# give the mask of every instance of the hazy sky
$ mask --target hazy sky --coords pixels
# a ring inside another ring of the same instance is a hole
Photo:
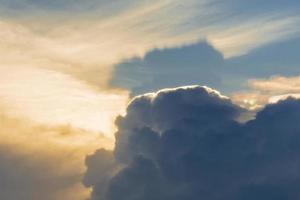
[[[11,200],[39,200],[44,197],[50,200],[63,199],[82,200],[90,196],[90,189],[83,186],[81,182],[85,170],[84,157],[99,148],[113,149],[117,128],[114,121],[119,114],[124,115],[131,97],[162,89],[190,85],[205,85],[221,91],[225,95],[230,97],[235,104],[252,111],[289,96],[300,97],[300,91],[300,13],[300,2],[295,0],[121,0],[0,0],[0,137],[0,199]]]

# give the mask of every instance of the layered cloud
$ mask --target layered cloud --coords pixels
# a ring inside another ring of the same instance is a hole
[[[134,98],[127,109],[127,115],[119,117],[117,121],[116,145],[114,151],[99,150],[86,159],[87,170],[84,181],[85,185],[93,188],[92,199],[99,200],[141,199],[146,200],[186,199],[191,200],[201,199],[214,200],[233,199],[237,200],[254,199],[270,200],[277,199],[298,199],[300,195],[298,186],[300,181],[299,171],[300,161],[298,157],[299,151],[299,118],[300,100],[290,99],[266,106],[263,110],[257,113],[256,118],[245,123],[236,122],[240,116],[245,114],[245,110],[231,102],[229,98],[223,96],[218,92],[206,87],[193,86],[173,89],[168,89]]]
[[[109,2],[111,1],[93,0],[88,3],[80,1],[12,1],[2,0],[3,7],[0,13],[0,28],[5,31],[1,31],[1,68],[7,66],[25,66],[49,68],[64,72],[98,86],[105,87],[111,75],[112,65],[117,63],[124,59],[135,56],[142,57],[148,51],[154,48],[160,48],[180,46],[193,43],[206,38],[226,57],[230,57],[244,54],[258,47],[271,43],[293,38],[298,35],[299,16],[294,12],[285,10],[280,13],[267,12],[257,13],[253,11],[242,15],[237,12],[231,1],[226,4],[219,0],[209,1],[203,0],[199,1],[189,0],[184,3],[178,0],[142,1],[137,2],[129,0]],[[249,10],[243,6],[239,4],[239,10]],[[11,12],[15,14],[6,14]]]
[[[105,86],[108,78],[112,69],[112,64],[116,63],[123,59],[135,56],[143,56],[145,52],[152,48],[157,47],[174,46],[193,42],[200,37],[195,31],[186,30],[180,26],[194,17],[188,14],[174,15],[181,9],[185,10],[192,9],[193,5],[197,5],[198,10],[203,12],[203,16],[209,17],[209,12],[205,12],[208,6],[202,1],[196,4],[181,7],[179,1],[172,1],[166,0],[151,2],[143,1],[139,3],[135,3],[131,1],[111,3],[102,1],[93,1],[96,4],[95,9],[68,13],[66,9],[74,5],[67,2],[61,3],[57,2],[53,3],[57,9],[46,9],[52,6],[50,1],[32,2],[27,4],[31,5],[37,13],[33,12],[21,12],[22,17],[13,17],[2,16],[0,25],[4,32],[1,32],[1,64],[6,65],[29,66],[49,68],[68,73],[76,77],[98,86]],[[66,4],[65,12],[58,14],[55,10],[61,10],[62,4]],[[22,7],[22,4],[15,2],[13,3],[6,3],[14,7]],[[117,9],[109,9],[104,5],[115,7]],[[83,4],[79,2],[78,8]],[[109,11],[112,13],[103,14]]]
[[[208,85],[222,91],[227,95],[243,90],[248,90],[249,86],[255,90],[249,80],[264,80],[265,77],[271,77],[275,75],[285,77],[291,77],[300,74],[299,65],[300,60],[297,54],[300,48],[300,38],[287,41],[265,46],[265,47],[254,50],[246,55],[232,58],[224,58],[221,52],[216,49],[209,41],[200,41],[199,43],[176,48],[156,49],[149,52],[142,58],[135,58],[123,61],[116,66],[111,82],[111,87],[119,87],[130,90],[133,95],[137,95],[167,87],[177,87],[183,85],[190,85],[195,84]],[[282,93],[281,89],[277,94]]]
[[[233,100],[239,104],[248,108],[253,109],[259,108],[269,103],[276,103],[277,101],[285,99],[289,97],[300,98],[300,78],[297,76],[286,77],[282,76],[273,76],[267,79],[252,79],[248,81],[248,90],[244,91],[238,92],[232,95]]]

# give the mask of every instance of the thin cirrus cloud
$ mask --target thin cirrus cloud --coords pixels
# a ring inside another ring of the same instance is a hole
[[[286,17],[276,16],[264,16],[260,17],[257,21],[253,20],[233,27],[216,34],[209,35],[208,39],[212,44],[216,48],[222,52],[225,58],[240,56],[248,53],[252,50],[259,47],[275,42],[280,42],[285,40],[289,40],[293,38],[297,38],[300,30],[299,27],[300,22],[300,18],[296,16]]]
[[[1,29],[7,30],[1,33],[1,57],[2,63],[24,64],[53,69],[67,73],[96,85],[105,86],[112,73],[112,65],[123,59],[138,56],[142,57],[146,52],[153,48],[173,47],[196,42],[200,39],[208,38],[215,47],[221,51],[225,57],[230,57],[244,54],[255,48],[265,44],[286,39],[293,36],[297,32],[298,16],[288,12],[278,16],[270,12],[253,16],[236,14],[229,3],[224,5],[221,1],[208,2],[204,1],[194,1],[190,0],[183,4],[178,1],[163,0],[151,2],[143,1],[139,3],[128,1],[125,5],[118,1],[114,3],[103,1],[93,1],[95,5],[89,9],[77,10],[67,1],[57,2],[43,1],[39,2],[35,1],[26,2],[38,13],[32,12],[20,11],[21,17],[2,16]],[[14,7],[18,8],[20,3],[3,1],[9,5],[6,10],[13,10]],[[108,12],[106,6],[115,8],[108,14],[101,14]],[[75,7],[80,7],[80,3],[76,1]],[[67,10],[75,10],[71,15]],[[40,15],[38,11],[43,11]]]

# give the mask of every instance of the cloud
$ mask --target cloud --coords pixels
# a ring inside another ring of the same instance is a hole
[[[196,9],[189,9],[195,6],[204,14],[207,7],[205,1],[190,5],[181,6],[180,1],[142,1],[138,3],[134,1],[120,1],[113,3],[109,1],[92,1],[84,4],[80,1],[10,1],[2,0],[0,15],[0,29],[5,31],[0,32],[0,57],[1,91],[0,97],[1,104],[6,103],[10,113],[12,112],[42,123],[59,124],[69,123],[74,126],[91,130],[97,130],[108,135],[112,134],[114,127],[113,122],[115,117],[125,108],[127,101],[127,92],[112,88],[108,85],[114,65],[123,59],[135,56],[142,56],[150,49],[155,47],[176,46],[193,42],[199,38],[197,34],[191,33],[187,30],[183,30],[178,33],[174,31],[181,24],[185,24],[191,17],[188,12],[184,14],[175,16],[178,10],[183,9],[191,11]],[[9,15],[3,14],[2,10],[15,13],[18,11],[18,15]],[[96,122],[101,119],[101,124]],[[82,6],[86,8],[78,9]]]
[[[290,77],[300,73],[298,65],[300,60],[295,52],[299,51],[300,43],[300,39],[292,39],[289,41],[285,41],[275,44],[270,44],[258,49],[252,51],[247,55],[226,59],[223,57],[222,52],[218,51],[208,40],[200,41],[196,44],[176,48],[156,49],[149,52],[142,58],[133,58],[122,62],[116,65],[114,71],[111,81],[110,80],[111,87],[118,87],[130,90],[132,95],[137,95],[157,90],[166,87],[177,87],[181,85],[191,85],[195,84],[208,85],[222,91],[227,95],[241,91],[245,91],[249,89],[248,79],[261,79],[275,75],[285,77]]]
[[[291,18],[291,13],[284,14],[280,20],[263,21],[262,25],[269,25],[257,35],[252,33],[253,21],[262,20],[249,15],[245,16],[248,26],[241,26],[245,21],[231,21],[232,14],[239,18],[231,9],[225,9],[217,2],[188,0],[183,4],[180,0],[130,1],[120,1],[116,2],[96,0],[86,2],[74,0],[54,1],[42,0],[14,1],[0,0],[0,47],[1,101],[9,111],[5,113],[5,117],[20,116],[49,124],[37,126],[25,121],[20,124],[15,121],[2,123],[0,163],[5,163],[0,173],[4,178],[1,183],[3,199],[72,199],[86,196],[87,191],[78,185],[81,178],[83,169],[82,158],[99,144],[111,147],[111,140],[106,141],[98,140],[97,133],[89,133],[79,128],[96,129],[111,133],[111,121],[127,100],[127,93],[122,91],[115,96],[108,84],[115,64],[124,59],[135,57],[144,57],[146,52],[154,48],[178,47],[197,42],[208,37],[224,54],[229,51],[231,56],[239,55],[240,49],[244,53],[261,45],[269,35],[270,29],[280,32],[287,30],[286,34],[276,34],[272,40],[266,40],[269,44],[293,35],[297,26],[297,17]],[[188,130],[193,138],[193,130],[202,124],[201,133],[211,132],[219,133],[221,128],[227,131],[227,126],[234,128],[241,126],[232,119],[237,118],[240,109],[215,92],[209,91],[208,99],[212,100],[201,105],[182,94],[177,102],[168,108],[169,103],[163,102],[156,107],[157,113],[152,110],[149,98],[158,100],[156,96],[139,98],[147,105],[134,105],[143,109],[131,116],[138,119],[119,119],[120,131],[126,130],[127,137],[117,139],[126,143],[117,145],[114,156],[109,152],[99,151],[93,156],[87,157],[88,172],[85,178],[85,185],[94,186],[94,198],[104,194],[111,199],[119,198],[115,192],[116,188],[121,191],[127,190],[122,181],[129,180],[128,188],[133,199],[136,195],[132,185],[138,189],[138,197],[156,193],[152,198],[166,197],[165,200],[174,194],[165,194],[165,187],[176,188],[179,197],[196,191],[184,184],[185,173],[173,168],[167,176],[161,166],[173,166],[171,159],[157,166],[161,158],[161,143],[166,143],[169,148],[164,149],[164,155],[169,155],[168,151],[173,151],[172,134],[168,132],[170,128],[179,130],[179,140],[183,139],[181,132]],[[49,128],[51,123],[69,123],[77,128],[62,127]],[[108,118],[96,120],[94,113],[99,108]],[[155,120],[139,114],[145,112],[149,113],[148,109],[155,114]],[[178,172],[177,183],[168,185],[173,175]],[[199,89],[199,99],[204,99],[207,89]],[[220,41],[231,42],[234,46],[220,46]],[[181,108],[183,118],[177,118],[177,107]],[[249,45],[248,35],[253,36],[255,45]],[[108,162],[98,163],[98,157],[105,157]],[[154,175],[145,182],[144,178],[149,174]],[[199,115],[198,111],[205,111],[206,115]],[[160,147],[153,152],[152,145]],[[230,37],[233,31],[238,37]],[[136,158],[135,151],[142,155]],[[223,114],[214,115],[215,110]],[[246,45],[240,38],[247,39]],[[185,144],[191,144],[188,137]],[[164,93],[177,93],[173,91],[166,91]],[[101,183],[96,179],[101,175]],[[188,180],[188,184],[193,186],[192,181]],[[160,106],[166,108],[162,113]],[[132,130],[126,126],[138,128]],[[272,13],[265,14],[272,18]],[[141,100],[136,99],[132,105]],[[187,166],[179,166],[184,170]],[[219,35],[221,30],[225,35]],[[182,89],[189,91],[195,89]]]
[[[258,23],[263,27],[278,27],[260,31],[259,37],[250,37],[258,40],[251,42],[251,48],[259,47],[261,42],[268,38],[271,31],[282,33],[281,29],[292,30],[286,34],[280,34],[273,40],[268,42],[280,41],[295,32],[298,17],[291,13],[283,14],[273,20],[273,13],[267,13],[265,17],[245,17],[234,14],[231,3],[226,6],[218,1],[202,1],[189,0],[184,2],[177,0],[137,1],[107,1],[95,0],[83,3],[77,0],[73,1],[66,0],[62,1],[13,1],[1,0],[0,29],[5,31],[0,32],[0,74],[12,76],[16,79],[1,78],[1,101],[11,102],[12,112],[23,114],[39,122],[54,123],[70,123],[81,128],[97,129],[109,135],[113,132],[113,119],[125,105],[127,96],[126,91],[117,91],[109,84],[114,72],[115,65],[125,59],[136,57],[141,60],[147,52],[154,48],[161,49],[193,44],[205,38],[221,40],[229,35],[222,36],[215,33],[230,31],[230,36],[243,34]],[[216,61],[194,71],[196,73],[183,73],[179,65],[173,78],[166,78],[169,72],[163,72],[161,78],[167,81],[158,86],[162,87],[172,87],[185,84],[198,84],[198,74],[203,74],[201,84],[209,84],[217,88],[223,81],[213,73],[221,68],[217,66],[221,60],[228,46],[215,54],[213,48],[208,54]],[[149,85],[150,89],[156,89],[151,82],[159,82],[156,77],[150,77],[143,85]],[[113,108],[108,102],[116,102],[119,108]],[[230,20],[232,14],[241,20]],[[101,127],[96,121],[96,117],[102,121]],[[199,54],[195,54],[188,58],[194,59]],[[234,38],[234,42],[244,41]],[[192,66],[197,68],[197,62]],[[84,96],[87,100],[79,99]],[[106,101],[107,97],[113,101]],[[167,67],[172,67],[169,62]],[[19,93],[20,89],[25,92]],[[153,58],[148,61],[153,62]]]
[[[81,182],[85,168],[84,167],[84,157],[98,148],[102,146],[106,149],[111,149],[113,145],[113,140],[101,136],[97,133],[89,132],[69,126],[52,126],[40,125],[28,120],[13,118],[6,115],[5,109],[1,108],[0,123],[1,123],[0,130],[0,178],[0,199],[19,200],[19,199],[30,200],[38,200],[43,199],[47,200],[62,199],[69,200],[73,199],[84,200],[89,196],[90,191],[82,186]]]
[[[255,20],[246,21],[245,23],[234,26],[224,31],[212,34],[208,36],[208,40],[212,43],[212,45],[222,52],[225,58],[244,55],[248,53],[252,50],[260,47],[274,42],[278,42],[291,39],[296,38],[299,32],[298,28],[300,21],[297,16],[281,17],[283,16],[265,16],[259,17]],[[269,37],[265,36],[269,35]]]
[[[179,47],[183,45],[192,44],[206,38],[227,57],[240,55],[263,45],[284,40],[297,36],[299,17],[291,12],[283,12],[280,16],[269,12],[259,15],[253,15],[249,13],[245,16],[236,13],[235,7],[230,2],[224,5],[221,1],[189,0],[183,3],[177,0],[141,1],[137,3],[132,0],[108,2],[110,1],[93,0],[88,3],[80,1],[14,1],[2,0],[3,10],[8,12],[19,13],[15,15],[0,15],[0,28],[5,31],[1,31],[0,51],[1,67],[33,67],[48,68],[69,74],[101,88],[106,87],[111,75],[114,65],[125,59],[137,56],[141,57],[154,48]],[[241,10],[247,10],[239,5]]]
[[[220,87],[222,80],[219,74],[225,71],[224,68],[224,60],[222,54],[216,50],[207,42],[203,41],[196,44],[183,47],[159,50],[157,49],[147,53],[144,58],[134,58],[123,62],[116,65],[111,82],[111,86],[125,88],[131,91],[132,95],[142,94],[150,91],[154,91],[160,88],[169,87],[175,87],[186,84],[190,85],[199,83],[205,85],[205,84],[216,87]]]
[[[236,122],[237,117],[244,114],[245,110],[232,103],[230,99],[207,87],[192,86],[172,89],[168,89],[134,98],[127,109],[127,115],[119,117],[116,122],[118,129],[115,148],[113,152],[101,150],[86,158],[87,170],[85,178],[85,184],[93,189],[92,199],[98,200],[143,199],[148,200],[159,199],[183,199],[192,200],[196,199],[219,200],[232,199],[236,200],[249,199],[270,200],[275,198],[284,199],[296,199],[300,197],[299,188],[300,176],[299,172],[300,162],[298,157],[300,136],[299,116],[300,100],[290,99],[269,105],[256,114],[256,118],[245,123]]]
[[[96,88],[91,86],[85,82],[75,79],[71,76],[51,70],[47,70],[38,68],[19,68],[19,70],[8,68],[0,68],[0,99],[1,105],[5,105],[7,115],[19,118],[28,118],[36,122],[55,126],[69,124],[74,127],[83,129],[94,132],[99,132],[108,136],[112,137],[115,127],[113,122],[116,116],[123,113],[128,102],[128,95],[126,91],[122,90],[115,90],[109,89],[100,91]]]
[[[252,79],[248,80],[248,90],[237,92],[232,95],[233,100],[242,106],[247,107],[252,109],[256,109],[261,107],[269,103],[276,103],[277,101],[285,99],[289,97],[299,98],[300,94],[300,77],[296,76],[285,77],[283,76],[273,76],[266,79]]]
[[[208,8],[204,1],[191,5],[181,6],[180,1],[173,1],[166,0],[160,1],[134,3],[133,1],[119,2],[115,6],[119,8],[115,10],[104,7],[98,6],[96,10],[87,12],[80,11],[68,13],[66,8],[60,15],[50,9],[46,15],[40,14],[34,15],[33,12],[25,13],[20,17],[0,17],[0,28],[4,30],[1,34],[1,66],[17,66],[25,68],[26,66],[52,69],[67,73],[101,88],[105,87],[114,63],[118,63],[120,60],[134,56],[143,56],[146,51],[155,47],[178,46],[187,43],[195,42],[200,36],[196,33],[192,33],[188,30],[182,30],[178,33],[174,32],[183,24],[193,17],[188,14],[175,15],[180,9],[191,10],[195,6],[204,13]],[[43,3],[32,1],[27,4],[38,5]],[[98,13],[112,11],[105,16]],[[14,2],[15,7],[21,7],[20,3]],[[42,1],[45,5],[52,4],[49,1]],[[62,4],[71,5],[69,2],[63,1]],[[93,1],[101,5],[104,1]],[[39,10],[39,6],[34,6],[35,10]],[[54,2],[53,4],[61,4],[58,2]],[[117,6],[120,4],[124,6]],[[73,15],[77,13],[80,15]]]

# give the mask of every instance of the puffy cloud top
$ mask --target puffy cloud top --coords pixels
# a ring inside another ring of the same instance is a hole
[[[206,87],[193,86],[172,89],[168,89],[134,98],[127,108],[127,114],[118,118],[116,122],[118,129],[115,150],[112,152],[100,150],[87,158],[86,162],[88,169],[84,181],[87,186],[93,187],[93,194],[92,199],[105,200],[194,200],[202,199],[213,200],[248,200],[300,199],[300,194],[299,190],[300,176],[299,170],[300,162],[299,156],[300,128],[299,118],[300,100],[290,99],[268,106],[257,114],[255,119],[242,124],[236,120],[244,111],[244,110],[216,91]]]

